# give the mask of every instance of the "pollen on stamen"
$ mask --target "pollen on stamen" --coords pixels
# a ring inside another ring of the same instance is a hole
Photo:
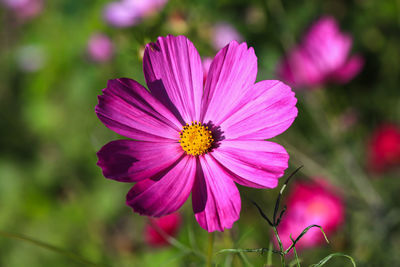
[[[178,142],[182,145],[181,146],[186,153],[193,156],[196,156],[204,154],[208,152],[214,141],[212,137],[212,133],[207,126],[204,126],[201,122],[195,121],[189,125],[188,123],[185,125],[180,133],[180,138]]]

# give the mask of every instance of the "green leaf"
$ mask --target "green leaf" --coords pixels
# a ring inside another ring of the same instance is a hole
[[[351,256],[341,253],[333,253],[327,256],[319,262],[316,264],[310,265],[310,267],[317,267],[322,266],[327,262],[334,257],[345,257],[349,259],[354,267],[356,267],[356,264],[354,260]]]

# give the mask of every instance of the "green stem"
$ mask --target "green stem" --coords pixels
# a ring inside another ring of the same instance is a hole
[[[273,245],[271,241],[269,244],[269,250],[267,256],[267,266],[272,266],[272,255]]]
[[[0,236],[13,239],[27,242],[35,245],[52,251],[60,254],[78,262],[91,266],[104,266],[89,261],[83,258],[79,255],[69,251],[62,249],[50,244],[19,234],[6,232],[0,230]]]
[[[297,267],[301,267],[300,262],[298,257],[297,252],[295,247],[293,247],[293,251],[294,253],[297,266]]]
[[[212,265],[213,252],[214,240],[214,234],[212,231],[210,234],[209,232],[208,241],[207,258],[207,262],[206,266],[209,267],[213,266]]]
[[[297,266],[297,267],[301,267],[297,252],[295,246],[293,246],[293,250]],[[293,244],[295,243],[295,239],[294,241],[293,239],[290,234],[290,238]]]
[[[279,245],[280,252],[281,262],[282,267],[285,267],[286,266],[285,261],[285,256],[282,243],[278,233],[278,231],[276,227],[277,226],[273,226],[274,233],[276,238]]]
[[[194,254],[199,257],[203,259],[205,258],[205,255],[204,254],[197,251],[197,250],[190,248],[186,246],[170,235],[168,234],[162,229],[159,226],[152,222],[152,220],[149,220],[150,223],[155,230],[165,239],[166,239],[169,244],[175,247],[185,253],[190,253]]]

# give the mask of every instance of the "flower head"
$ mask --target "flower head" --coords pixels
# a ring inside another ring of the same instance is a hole
[[[117,27],[127,27],[135,25],[139,23],[143,19],[162,9],[168,0],[122,0],[110,3],[105,7],[104,12],[104,17],[107,22],[111,25]]]
[[[349,57],[352,41],[351,36],[341,32],[336,20],[332,17],[323,17],[315,23],[305,35],[301,43],[290,51],[278,66],[278,76],[290,84],[297,87],[314,87],[319,86],[327,82],[346,83],[359,73],[363,65],[363,60],[361,56],[357,55]]]
[[[145,228],[145,238],[147,243],[152,246],[159,246],[168,245],[168,241],[165,236],[170,236],[174,237],[177,233],[181,223],[182,219],[180,213],[173,213],[160,218],[150,218]]]
[[[321,226],[328,236],[338,228],[344,222],[344,206],[340,197],[332,186],[325,181],[321,179],[312,183],[298,182],[293,188],[287,201],[287,211],[281,223],[278,227],[279,234],[282,242],[285,248],[289,247],[292,242],[290,236],[294,239],[307,227],[314,224]],[[297,244],[296,248],[312,247],[324,242],[324,238],[319,228],[311,228],[300,240]]]
[[[386,124],[379,127],[373,134],[369,142],[368,147],[368,164],[372,171],[381,172],[386,170],[391,167],[398,166],[400,165],[400,129],[398,126],[391,124]]]
[[[90,57],[93,61],[100,62],[104,62],[108,61],[112,58],[113,54],[114,47],[112,42],[109,37],[103,34],[93,34],[90,38],[88,44],[88,53]]]
[[[296,98],[289,87],[278,81],[263,81],[255,83],[257,72],[257,59],[252,48],[248,48],[245,43],[240,44],[234,41],[218,52],[211,65],[204,85],[201,59],[194,45],[184,36],[175,37],[170,35],[166,37],[159,37],[157,43],[151,43],[146,46],[143,61],[144,74],[149,91],[137,82],[127,78],[110,80],[99,99],[99,103],[96,107],[97,116],[110,129],[126,137],[137,140],[119,140],[108,143],[98,153],[98,164],[102,169],[105,177],[123,182],[137,182],[127,194],[127,204],[140,214],[158,217],[172,213],[179,209],[192,192],[192,207],[199,225],[209,231],[222,231],[226,228],[230,228],[239,217],[241,206],[240,194],[234,182],[248,187],[263,188],[272,188],[277,186],[278,178],[283,175],[288,163],[289,156],[283,147],[273,142],[263,141],[285,131],[292,123],[297,115]]]

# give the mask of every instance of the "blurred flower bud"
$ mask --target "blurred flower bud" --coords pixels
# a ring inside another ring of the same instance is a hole
[[[188,30],[188,25],[186,20],[183,14],[181,14],[178,12],[173,12],[168,18],[168,23],[167,25],[170,31],[171,32],[176,35],[179,35],[186,34]]]
[[[114,47],[112,42],[109,37],[103,34],[100,34],[96,33],[98,34],[93,34],[90,38],[88,44],[88,53],[91,59],[96,62],[105,62],[111,60],[112,57],[114,52]]]
[[[44,64],[45,64],[46,58],[45,52],[42,46],[36,45],[26,45],[17,49],[16,59],[19,69],[24,72],[35,72],[43,68]]]
[[[149,218],[149,222],[147,224],[145,228],[145,239],[147,243],[151,246],[161,246],[169,244],[165,236],[170,236],[175,237],[179,229],[182,219],[180,213],[174,213],[169,215],[158,218]]]
[[[104,18],[106,22],[113,26],[118,27],[128,27],[133,26],[139,23],[143,19],[161,10],[167,2],[167,0],[121,0],[119,1],[110,3],[105,7],[104,12]]]
[[[233,40],[240,42],[244,39],[243,38],[237,30],[231,25],[227,23],[222,22],[215,25],[213,31],[212,44],[215,49],[215,50],[219,50],[226,46],[230,42]]]
[[[38,15],[43,9],[43,1],[41,0],[1,0],[4,6],[13,11],[17,18],[21,20],[27,20],[32,18]]]
[[[400,165],[400,129],[398,126],[391,124],[384,124],[375,130],[368,144],[368,165],[371,171],[378,172],[382,172],[392,167]]]

